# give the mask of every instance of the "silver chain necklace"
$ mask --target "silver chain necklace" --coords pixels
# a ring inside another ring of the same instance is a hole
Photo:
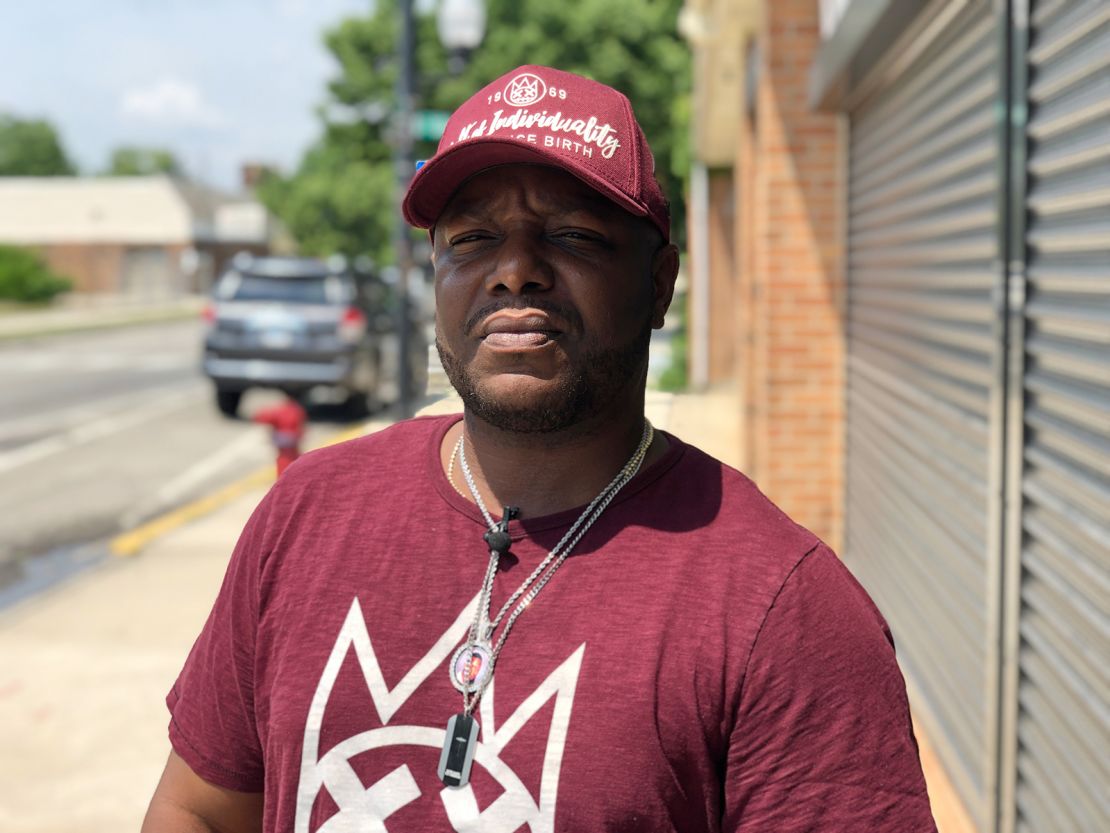
[[[567,558],[571,551],[621,490],[638,472],[654,437],[654,427],[645,419],[640,442],[634,453],[617,474],[589,504],[545,558],[511,595],[491,621],[489,613],[492,589],[501,554],[507,550],[507,543],[501,550],[491,545],[490,556],[477,606],[477,610],[466,641],[453,655],[448,669],[452,683],[463,695],[463,712],[450,718],[439,768],[439,777],[449,786],[460,787],[467,784],[479,727],[472,713],[486,688],[492,680],[495,665],[516,620],[532,602]],[[465,456],[464,435],[461,434],[450,459],[449,472],[457,456],[470,493],[482,514],[491,533],[507,533],[510,511],[508,506],[500,524],[496,523],[480,495]],[[511,608],[511,612],[495,644],[492,635]]]

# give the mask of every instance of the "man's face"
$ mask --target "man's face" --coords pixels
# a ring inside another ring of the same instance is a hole
[[[531,165],[506,165],[477,174],[459,189],[437,220],[433,241],[437,310],[437,347],[447,374],[469,410],[497,427],[518,432],[558,431],[625,403],[632,404],[643,390],[651,328],[662,326],[678,267],[674,247],[661,245],[660,236],[649,223],[620,209],[574,177],[558,169]]]

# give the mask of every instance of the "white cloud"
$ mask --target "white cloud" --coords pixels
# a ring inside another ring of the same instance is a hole
[[[144,121],[167,125],[214,128],[222,125],[227,121],[218,111],[206,102],[199,88],[193,83],[170,77],[164,77],[148,85],[125,91],[120,102],[120,109],[123,115]]]
[[[303,16],[309,9],[311,4],[309,0],[278,0],[276,10],[279,15],[286,18],[298,18]]]

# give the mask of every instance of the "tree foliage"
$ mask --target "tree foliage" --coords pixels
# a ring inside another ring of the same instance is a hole
[[[75,169],[64,150],[58,134],[54,127],[46,120],[21,119],[9,114],[0,114],[0,176],[59,176],[74,175]]]
[[[258,196],[283,222],[305,253],[325,256],[336,252],[351,256],[368,254],[380,263],[387,263],[391,249],[393,185],[392,169],[388,162],[376,164],[360,152],[357,144],[350,145],[324,140],[306,154],[297,173],[289,180],[269,173],[263,178],[257,189]]]
[[[0,245],[0,298],[24,302],[47,302],[58,294],[67,291],[71,288],[71,281],[53,272],[35,252],[26,249],[10,246]]]
[[[122,146],[114,149],[111,154],[107,174],[111,176],[141,176],[157,174],[182,175],[183,171],[176,157],[170,150],[162,148],[131,146]]]
[[[460,74],[450,73],[447,53],[438,40],[433,15],[418,15],[415,56],[417,83],[415,109],[451,110],[491,80],[521,64],[547,64],[611,84],[628,95],[656,156],[656,173],[673,205],[675,236],[683,235],[683,182],[688,165],[688,92],[690,84],[689,50],[677,35],[676,20],[681,0],[487,0],[487,34]],[[270,177],[259,189],[260,198],[281,218],[306,252],[324,254],[338,251],[348,254],[368,253],[386,263],[396,210],[387,114],[392,110],[397,66],[395,51],[399,23],[394,0],[379,0],[372,15],[347,19],[325,35],[325,44],[339,64],[340,72],[328,85],[327,104],[320,109],[325,131],[291,177]],[[416,158],[427,158],[435,151],[435,141],[417,142]],[[337,111],[357,118],[340,119]]]

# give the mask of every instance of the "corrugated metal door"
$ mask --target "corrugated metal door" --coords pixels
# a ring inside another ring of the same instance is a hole
[[[1016,767],[1014,830],[1040,833],[1110,830],[1108,791],[1110,629],[1106,611],[1110,590],[1110,3],[1103,0],[1031,3],[1028,59],[1026,290],[1024,322],[1024,384],[1015,407],[1024,407],[1019,506],[1022,514],[1012,542],[1020,554],[1020,594],[1017,617],[1016,746],[1010,765]]]
[[[1000,138],[998,123],[1000,28],[988,2],[957,4],[963,8],[912,62],[850,114],[847,342],[847,489],[845,558],[875,598],[891,624],[916,705],[955,782],[981,827],[988,817],[994,778],[991,725],[998,692],[992,678],[992,601],[988,493],[991,487],[990,430],[993,396],[997,396],[999,356],[992,290],[997,281],[997,210]]]

